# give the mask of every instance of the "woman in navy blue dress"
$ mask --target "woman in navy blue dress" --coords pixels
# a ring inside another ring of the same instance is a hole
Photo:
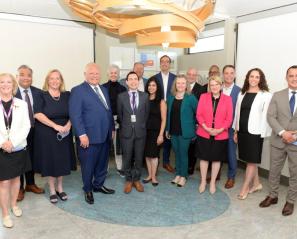
[[[58,200],[58,197],[64,201],[68,198],[63,189],[63,176],[69,175],[72,169],[75,169],[75,161],[73,139],[71,131],[71,124],[68,113],[68,104],[70,93],[65,91],[63,78],[61,74],[58,70],[53,70],[48,73],[45,81],[43,89],[45,91],[34,106],[35,117],[36,121],[35,126],[35,132],[34,143],[37,147],[34,147],[34,168],[35,172],[39,173],[44,177],[48,177],[48,181],[50,194],[50,201],[55,204]]]

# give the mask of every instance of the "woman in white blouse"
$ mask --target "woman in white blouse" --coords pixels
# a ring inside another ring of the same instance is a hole
[[[9,214],[10,207],[14,216],[19,217],[22,215],[22,210],[17,205],[17,199],[20,187],[20,176],[31,169],[30,159],[26,150],[26,146],[27,144],[26,139],[30,129],[30,123],[27,103],[14,97],[17,88],[17,84],[13,76],[5,73],[6,74],[0,74],[0,203],[2,211],[2,221],[4,226],[8,228],[13,227],[13,222]]]
[[[271,135],[271,129],[267,122],[266,117],[268,106],[271,100],[272,94],[268,92],[268,87],[265,76],[262,70],[258,68],[255,68],[248,71],[241,92],[238,97],[235,112],[234,124],[233,128],[235,129],[234,140],[238,145],[239,158],[247,163],[245,178],[240,192],[237,199],[243,200],[247,198],[248,194],[258,191],[262,189],[262,185],[259,180],[257,164],[261,164],[261,158],[263,142],[263,138]]]

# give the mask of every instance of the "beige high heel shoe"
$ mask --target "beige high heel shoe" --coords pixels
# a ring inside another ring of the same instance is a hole
[[[206,188],[206,184],[200,184],[199,189],[198,189],[200,194],[204,193]]]
[[[180,176],[176,176],[171,182],[173,184],[178,184],[179,181],[181,177]]]
[[[11,207],[13,208],[11,209],[13,213],[16,217],[18,217],[22,216],[22,212],[21,208],[17,207],[19,206],[13,206],[15,207]]]
[[[2,222],[4,227],[8,228],[12,228],[13,226],[13,222],[10,217],[9,215],[7,216],[2,219],[3,221]]]
[[[263,187],[261,183],[259,184],[255,187],[252,187],[249,191],[250,195],[252,193],[258,192],[256,191],[260,191],[264,188]]]
[[[181,177],[178,183],[177,184],[178,187],[184,187],[186,183],[186,181],[187,181],[185,177]]]

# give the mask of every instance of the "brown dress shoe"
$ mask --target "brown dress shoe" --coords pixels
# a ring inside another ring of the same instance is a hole
[[[128,181],[125,183],[124,192],[124,193],[128,194],[129,193],[132,191],[132,182]]]
[[[25,190],[27,192],[32,192],[36,194],[43,194],[45,192],[44,189],[40,188],[35,184],[33,185],[26,185]]]
[[[165,169],[169,172],[172,173],[174,173],[175,170],[174,169],[170,164],[164,164],[163,167]]]
[[[282,215],[284,216],[288,216],[292,214],[293,214],[294,208],[294,204],[292,203],[286,202],[282,211]]]
[[[267,196],[259,205],[259,207],[266,208],[264,207],[268,207],[273,204],[277,204],[278,200],[277,196],[276,198],[273,198],[269,196]]]
[[[17,201],[22,201],[24,199],[25,191],[22,187],[19,191],[19,192],[18,196]]]
[[[144,188],[142,184],[141,185],[140,181],[135,181],[133,184],[137,191],[140,192],[144,192]]]
[[[228,179],[225,184],[225,188],[228,189],[232,188],[233,186],[234,188],[235,180],[233,179]]]

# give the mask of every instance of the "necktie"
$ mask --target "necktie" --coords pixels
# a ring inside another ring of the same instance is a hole
[[[290,92],[292,93],[292,97],[291,95],[289,102],[290,106],[290,108],[292,115],[294,114],[295,102],[295,96],[296,92],[294,91]]]
[[[96,93],[100,100],[103,104],[106,109],[108,110],[108,106],[106,102],[103,98],[99,92],[99,90],[97,86],[94,87]]]
[[[28,90],[26,89],[24,90],[25,96],[25,101],[27,102],[29,115],[31,126],[32,128],[34,125],[34,120],[33,111],[30,98],[28,94]]]
[[[136,92],[132,92],[132,110],[134,111],[136,108]]]

